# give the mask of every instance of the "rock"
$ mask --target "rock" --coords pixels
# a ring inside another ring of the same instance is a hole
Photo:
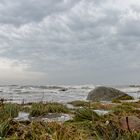
[[[122,117],[120,120],[120,125],[123,130],[136,131],[140,131],[140,119],[138,117],[134,116],[130,116],[126,117]]]
[[[96,87],[94,90],[90,91],[87,97],[87,100],[98,101],[111,101],[111,100],[122,96],[126,96],[124,95],[130,96],[125,93],[119,90],[109,87],[99,86],[101,87]]]
[[[70,114],[56,113],[50,113],[42,117],[38,117],[37,119],[41,121],[50,122],[56,121],[57,122],[64,122],[72,119],[72,116],[68,115]],[[35,117],[35,119],[36,119],[36,118]]]
[[[65,88],[62,88],[58,91],[67,91],[69,89]]]
[[[29,113],[23,112],[19,112],[17,117],[15,118],[14,119],[14,120],[21,121],[29,121]]]
[[[102,116],[100,115],[104,115],[110,112],[106,110],[92,110],[95,112],[99,115]]]

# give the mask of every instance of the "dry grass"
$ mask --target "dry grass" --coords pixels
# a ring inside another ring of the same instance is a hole
[[[138,103],[126,103],[118,104],[90,103],[90,109],[89,107],[85,108],[81,108],[75,111],[74,115],[74,119],[64,123],[52,122],[35,121],[21,122],[15,121],[11,118],[16,117],[19,110],[23,110],[21,105],[13,104],[4,104],[0,106],[0,112],[3,112],[0,116],[0,129],[0,135],[1,139],[6,140],[89,140],[89,138],[95,140],[139,140],[140,138],[140,133],[132,131],[131,133],[127,130],[122,130],[119,123],[119,118],[123,116],[123,115],[127,116],[128,115],[134,115],[139,116],[140,112],[136,111],[136,106],[139,107],[140,103],[140,102],[136,102]],[[54,113],[55,112],[66,112],[70,113],[68,109],[64,106],[62,104],[56,103],[48,103],[44,104],[40,103],[35,103],[37,104],[32,104],[32,107],[27,109],[31,112],[34,110],[34,114],[38,113],[37,116],[40,115],[50,112]],[[113,113],[102,116],[97,115],[93,110],[93,109],[97,109],[112,110],[112,112]]]
[[[111,103],[107,103],[93,102],[94,103],[91,102],[90,106],[92,109],[105,110],[110,110],[116,106],[118,105],[116,104]]]

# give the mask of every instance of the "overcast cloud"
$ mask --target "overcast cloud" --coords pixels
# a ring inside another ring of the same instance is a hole
[[[140,83],[140,0],[62,0],[1,0],[0,3],[0,84],[136,84]]]

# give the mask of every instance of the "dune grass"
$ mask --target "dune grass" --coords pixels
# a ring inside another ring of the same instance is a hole
[[[9,126],[10,122],[10,119],[6,120],[5,121],[0,123],[0,137],[1,139],[7,136],[8,133],[10,129],[10,124]]]
[[[7,140],[63,140],[87,140],[91,139],[96,140],[140,140],[140,132],[131,131],[122,129],[119,122],[119,118],[123,116],[135,115],[139,117],[140,111],[135,108],[140,106],[140,102],[132,103],[107,104],[96,102],[98,103],[91,103],[91,106],[85,107],[82,102],[83,107],[78,109],[74,110],[74,113],[70,111],[67,107],[62,104],[58,103],[32,103],[30,108],[20,105],[8,103],[6,104],[0,105],[0,139]],[[73,115],[73,119],[63,123],[57,122],[46,122],[39,120],[37,121],[19,122],[13,119],[13,118],[17,116],[18,112],[22,110],[27,110],[30,114],[32,116],[36,117],[48,114],[49,113],[68,113]],[[93,109],[102,109],[107,110],[107,109],[111,111],[111,113],[101,116],[94,112]],[[81,104],[79,101],[78,106],[80,105]]]
[[[75,112],[75,117],[73,118],[77,121],[81,121],[88,120],[92,121],[95,120],[99,120],[100,118],[100,116],[91,109],[87,108],[79,108],[81,109],[77,109]]]
[[[115,98],[112,100],[112,103],[121,103],[121,101],[126,100],[134,100],[134,98],[128,95],[122,95],[122,96]]]
[[[49,113],[68,113],[69,111],[69,109],[65,106],[61,104],[57,103],[45,103],[47,104],[39,103],[36,103],[32,104],[32,106],[30,112],[30,116],[34,117],[41,116],[45,115]]]
[[[90,108],[97,110],[110,110],[114,108],[114,107],[118,105],[115,104],[109,103],[107,103],[93,102],[94,103],[91,102],[90,104]]]
[[[24,140],[85,140],[87,139],[87,135],[85,134],[80,130],[76,128],[76,126],[69,125],[69,126],[64,124],[60,124],[56,122],[47,122],[49,123],[43,122],[32,122],[29,124],[25,126],[24,124],[17,122],[11,121],[8,125],[9,127],[7,128],[9,128],[6,134],[3,133],[2,138],[6,137],[7,140],[19,140],[17,139]]]
[[[90,103],[86,101],[76,100],[77,101],[72,101],[68,103],[71,104],[76,107],[89,107]]]
[[[7,104],[3,104],[5,105],[0,106],[0,122],[2,122],[7,119],[9,118],[13,118],[18,116],[18,111],[19,113],[20,108],[17,104],[13,104],[9,103]]]
[[[116,115],[120,116],[133,115],[131,114],[135,115],[140,113],[140,110],[139,110],[133,106],[133,104],[126,103],[122,103],[122,104],[117,106],[112,109],[112,112]]]
[[[112,108],[116,106],[117,105],[112,103],[108,103],[94,102],[90,101],[90,102],[78,100],[74,101],[68,103],[71,104],[75,107],[85,107],[95,109],[107,110],[111,110]]]

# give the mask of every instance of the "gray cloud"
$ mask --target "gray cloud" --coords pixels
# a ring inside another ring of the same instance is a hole
[[[126,0],[124,2],[111,0],[107,0],[106,3],[100,0],[46,0],[42,0],[39,2],[35,0],[29,0],[28,2],[15,0],[14,1],[6,0],[0,2],[0,43],[1,41],[0,47],[1,51],[0,54],[0,58],[7,58],[11,60],[15,60],[24,65],[25,63],[28,67],[24,69],[27,74],[27,71],[41,74],[45,77],[40,79],[39,83],[76,84],[86,83],[103,84],[114,84],[136,83],[140,82],[139,77],[140,64],[139,60],[140,56],[140,43],[139,39],[140,31],[140,13],[139,15],[140,3],[136,0],[127,2]]]
[[[51,16],[54,14],[65,11],[69,10],[78,0],[68,0],[70,1],[64,0],[43,0],[40,1],[36,0],[29,0],[27,1],[23,0],[17,1],[19,0],[12,0],[14,1],[8,0],[2,0],[0,4],[0,22],[4,24],[11,24],[18,25],[25,24],[31,22],[40,22],[43,18],[47,16]]]

